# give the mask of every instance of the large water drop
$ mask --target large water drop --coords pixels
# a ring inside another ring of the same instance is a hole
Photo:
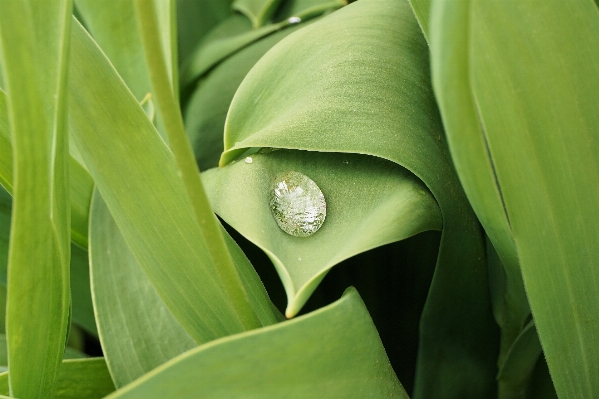
[[[274,218],[281,229],[292,236],[301,237],[310,236],[320,229],[326,217],[326,203],[325,198],[322,192],[315,182],[305,175],[294,171],[290,171],[275,176],[271,185],[270,196],[270,208]]]

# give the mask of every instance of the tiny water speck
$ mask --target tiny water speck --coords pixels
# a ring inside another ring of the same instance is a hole
[[[246,157],[245,159],[245,163],[247,164],[251,164],[253,161],[252,157]]]
[[[298,261],[301,261],[302,260],[301,257],[298,257]]]
[[[296,24],[301,22],[301,18],[296,16],[292,16],[294,17],[287,18],[289,19],[287,20],[289,24]]]
[[[326,217],[326,203],[324,195],[316,183],[307,176],[298,172],[290,171],[278,175],[273,179],[270,190],[269,203],[272,215],[280,228],[288,234],[298,237],[306,237],[311,235],[320,229]]]

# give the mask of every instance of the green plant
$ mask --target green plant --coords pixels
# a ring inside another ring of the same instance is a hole
[[[523,1],[359,0],[347,6],[345,0],[168,0],[70,1],[0,0],[0,185],[0,296],[6,309],[0,344],[0,395],[22,399],[51,398],[409,397],[418,398],[593,398],[599,394],[596,261],[599,257],[597,146],[599,91],[594,77],[598,66],[599,14],[594,1],[560,2]],[[275,198],[293,189],[291,175],[313,197],[302,201]],[[318,213],[317,227],[298,224],[288,210]],[[404,288],[416,292],[396,310],[391,304]],[[419,334],[417,360],[409,355],[411,334]],[[346,282],[352,273],[364,299]]]

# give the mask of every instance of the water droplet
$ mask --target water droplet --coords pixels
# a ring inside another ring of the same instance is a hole
[[[249,157],[249,156],[245,158],[244,162],[247,164],[251,164],[253,161],[252,157]]]
[[[344,165],[348,165],[349,163],[350,162],[346,160],[344,161],[343,162]]]
[[[301,261],[302,260],[301,257],[298,257],[298,261]]]
[[[301,237],[310,236],[320,229],[326,217],[326,202],[322,192],[315,182],[308,177],[298,172],[290,171],[277,175],[272,181],[270,193],[269,205],[274,218],[281,229],[292,236]]]
[[[287,22],[290,24],[296,24],[301,22],[301,18],[296,16],[295,16],[288,18]]]

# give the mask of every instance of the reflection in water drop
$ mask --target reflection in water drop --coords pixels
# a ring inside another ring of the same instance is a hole
[[[287,18],[289,19],[287,20],[289,24],[296,24],[301,22],[301,18],[296,16],[292,16],[294,17]]]
[[[274,218],[281,229],[292,236],[301,237],[310,236],[320,229],[326,217],[326,202],[323,193],[313,180],[306,176],[298,172],[290,171],[276,176],[271,185],[269,205]]]
[[[252,157],[249,157],[249,156],[245,158],[245,163],[247,164],[251,164],[253,161]]]

